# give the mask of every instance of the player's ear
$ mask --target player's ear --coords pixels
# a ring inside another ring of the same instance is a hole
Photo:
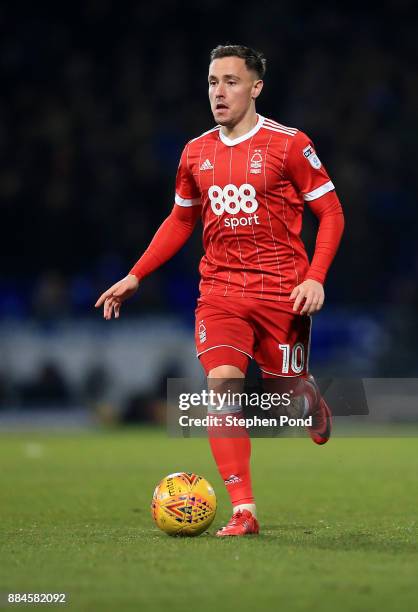
[[[255,81],[252,88],[252,98],[255,99],[259,96],[262,90],[264,84],[262,80],[260,79],[256,81]]]

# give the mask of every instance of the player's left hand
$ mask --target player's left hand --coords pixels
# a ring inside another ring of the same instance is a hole
[[[294,301],[293,310],[294,312],[298,312],[302,304],[303,305],[299,313],[301,315],[311,315],[318,311],[322,308],[324,301],[324,289],[322,284],[312,279],[308,279],[295,287],[292,292],[289,299],[290,301]]]

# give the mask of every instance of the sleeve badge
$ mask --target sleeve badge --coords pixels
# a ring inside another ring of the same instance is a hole
[[[308,145],[308,146],[304,148],[302,152],[303,152],[304,157],[308,160],[311,166],[315,169],[320,169],[322,164],[321,163],[316,153],[311,145]]]

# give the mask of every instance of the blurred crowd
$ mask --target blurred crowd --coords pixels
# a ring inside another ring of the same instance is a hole
[[[100,292],[124,275],[145,249],[155,231],[172,207],[175,171],[184,142],[213,126],[206,92],[209,49],[225,42],[247,44],[263,51],[269,63],[259,107],[260,113],[309,133],[335,184],[346,213],[346,231],[340,252],[328,280],[327,293],[329,301],[372,309],[386,307],[407,315],[418,307],[418,253],[416,245],[418,174],[415,169],[418,120],[417,19],[413,1],[403,0],[381,2],[377,12],[373,7],[324,3],[241,2],[238,8],[217,0],[195,3],[160,0],[154,3],[89,0],[67,4],[2,4],[0,11],[0,69],[2,88],[0,103],[0,192],[3,262],[0,284],[0,317],[45,318],[93,315],[92,305]],[[142,295],[127,308],[127,315],[147,311],[191,313],[197,291],[197,263],[202,251],[198,231],[190,243],[171,263],[143,283]],[[397,316],[393,324],[405,345],[418,333]],[[312,253],[315,236],[315,223],[308,213],[304,235]]]

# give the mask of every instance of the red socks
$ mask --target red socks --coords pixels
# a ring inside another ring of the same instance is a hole
[[[238,418],[243,418],[243,412],[234,412],[228,415],[214,412],[210,414],[222,420],[221,426],[208,428],[209,440],[213,456],[217,465],[220,474],[223,479],[232,503],[234,507],[240,504],[254,504],[254,499],[252,491],[250,469],[251,442],[247,431],[245,427],[237,425],[227,426],[225,422],[226,417]]]
[[[244,417],[242,411],[225,414],[221,412],[212,411],[208,414],[220,420],[221,425],[208,427],[208,433],[211,450],[220,474],[223,479],[234,508],[242,504],[254,504],[254,498],[252,490],[250,468],[251,442],[246,427],[239,425],[226,425],[226,418],[232,418],[239,419]],[[282,385],[290,384],[296,395],[304,395],[307,399],[310,409],[314,406],[317,400],[315,387],[302,376],[297,379],[293,378],[287,382],[280,381]]]

